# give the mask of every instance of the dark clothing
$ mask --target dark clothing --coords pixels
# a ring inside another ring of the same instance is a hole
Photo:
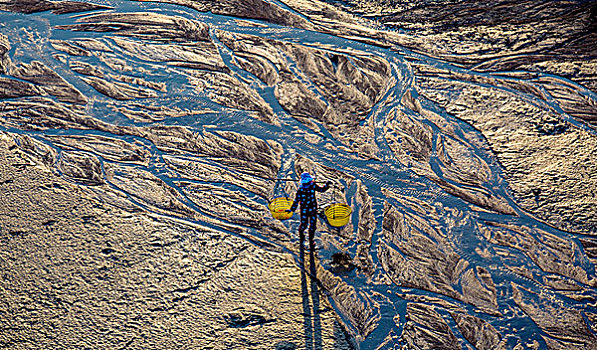
[[[300,241],[302,242],[304,238],[304,231],[307,227],[309,224],[309,228],[308,232],[309,236],[309,241],[312,242],[313,240],[317,222],[317,216],[315,215],[301,215],[301,219],[300,223],[299,228]]]
[[[329,189],[329,184],[322,186],[317,185],[313,182],[303,185],[302,185],[297,192],[292,207],[289,209],[294,212],[300,202],[301,208],[301,217],[306,215],[310,216],[316,214],[317,208],[317,203],[315,195],[315,191],[319,192],[323,192]]]
[[[317,219],[316,215],[317,213],[317,203],[315,195],[315,192],[323,192],[329,189],[329,184],[322,186],[317,185],[313,182],[301,186],[297,192],[292,206],[289,211],[295,211],[300,202],[301,209],[301,221],[298,229],[301,241],[304,239],[304,231],[309,225],[309,238],[310,242],[313,242],[314,235],[316,227]]]

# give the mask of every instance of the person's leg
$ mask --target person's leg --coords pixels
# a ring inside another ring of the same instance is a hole
[[[298,227],[299,235],[299,241],[302,245],[302,243],[304,239],[304,230],[307,228],[309,220],[309,216],[305,215],[301,215],[299,229]]]
[[[316,230],[317,219],[317,215],[315,214],[309,216],[310,225],[309,228],[309,242],[312,247],[314,246],[314,234]]]

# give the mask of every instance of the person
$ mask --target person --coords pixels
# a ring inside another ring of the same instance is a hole
[[[300,187],[297,191],[294,202],[291,207],[287,212],[295,212],[300,202],[300,223],[299,228],[300,244],[302,244],[304,237],[304,231],[309,225],[309,243],[312,248],[314,244],[314,234],[316,229],[317,217],[317,203],[315,195],[315,192],[324,192],[328,190],[332,182],[328,180],[324,186],[316,185],[312,177],[309,173],[305,172],[301,174]]]

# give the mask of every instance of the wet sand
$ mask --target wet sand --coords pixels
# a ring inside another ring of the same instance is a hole
[[[108,0],[95,2],[45,1],[0,1],[0,203],[1,270],[0,346],[12,349],[60,348],[311,349],[596,349],[597,340],[597,199],[597,125],[595,5],[589,2],[351,1],[124,1]],[[268,179],[296,177],[307,170],[319,181],[331,180],[335,188],[318,196],[320,205],[345,201],[354,211],[347,226],[337,229],[320,219],[313,253],[298,242],[298,214],[286,222],[273,219],[266,206],[271,197],[296,193],[296,183]]]

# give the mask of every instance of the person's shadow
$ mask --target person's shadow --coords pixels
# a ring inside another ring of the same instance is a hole
[[[303,318],[305,345],[305,350],[318,350],[322,349],[322,339],[321,328],[320,307],[319,290],[318,286],[314,253],[311,249],[309,255],[308,267],[305,260],[305,250],[301,243],[300,252],[301,274],[301,289],[303,300]],[[307,282],[307,268],[309,269],[310,285],[308,289]]]

